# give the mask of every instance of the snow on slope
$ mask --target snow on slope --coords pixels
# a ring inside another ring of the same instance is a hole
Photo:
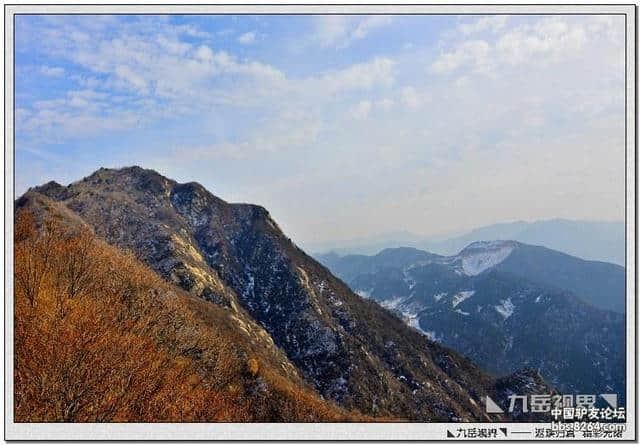
[[[461,252],[458,256],[461,262],[462,269],[465,274],[471,276],[477,275],[505,260],[515,248],[514,244],[510,242],[495,241],[489,242],[476,242],[471,244]]]
[[[513,314],[515,306],[512,302],[510,297],[505,300],[501,300],[500,305],[498,305],[494,306],[496,310],[497,311],[503,316],[505,320],[511,316]]]
[[[442,298],[447,296],[447,294],[445,291],[444,293],[440,293],[433,295],[434,300],[437,302]]]
[[[453,296],[452,301],[452,305],[454,308],[464,301],[470,298],[476,292],[473,290],[469,291],[464,291],[460,292]]]

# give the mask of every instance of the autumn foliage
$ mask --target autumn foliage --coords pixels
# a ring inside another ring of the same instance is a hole
[[[69,229],[52,219],[37,222],[29,212],[23,211],[17,216],[15,234],[15,319],[14,406],[16,422],[107,422],[254,421],[329,421],[364,420],[319,398],[315,392],[285,377],[263,357],[250,350],[228,320],[228,310],[195,299],[165,282],[133,257],[103,243],[86,228]]]

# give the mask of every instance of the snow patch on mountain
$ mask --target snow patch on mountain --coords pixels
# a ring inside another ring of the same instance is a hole
[[[514,336],[512,335],[507,335],[503,350],[503,354],[505,354],[510,350],[513,348]]]
[[[409,273],[409,269],[408,267],[404,269],[403,270],[403,281],[408,285],[409,289],[410,290],[411,290],[415,287],[416,283],[416,282],[411,276]]]
[[[458,293],[453,296],[452,301],[452,305],[455,309],[459,304],[473,296],[475,292],[476,291],[472,290],[470,291],[463,291]]]
[[[436,302],[440,301],[442,298],[447,296],[447,293],[445,292],[443,293],[439,293],[434,295],[433,297]]]
[[[499,305],[494,306],[497,312],[501,314],[504,318],[505,320],[511,316],[514,312],[515,306],[512,302],[510,297],[505,300],[501,300]]]
[[[423,330],[424,335],[430,340],[436,342],[442,342],[443,338],[442,336],[437,336],[436,332],[434,331],[425,331]]]
[[[425,330],[420,326],[419,322],[419,318],[417,314],[403,313],[404,320],[407,325],[413,328],[426,337],[430,340],[436,342],[442,342],[443,338],[442,336],[438,336],[435,331],[431,331]]]
[[[458,255],[460,259],[462,270],[466,275],[471,276],[478,275],[486,270],[499,264],[507,258],[515,248],[514,243],[496,241],[490,242],[476,242],[471,244]]]
[[[361,297],[366,299],[370,299],[371,297],[371,293],[373,289],[368,290],[364,290],[360,289],[359,290],[355,290],[355,293]]]
[[[403,302],[407,299],[403,297],[394,297],[394,298],[380,302],[380,305],[390,310],[395,309]]]
[[[417,330],[420,332],[424,332],[420,327],[418,318],[417,316],[413,316],[411,317],[407,317],[406,316],[405,321],[408,325]]]

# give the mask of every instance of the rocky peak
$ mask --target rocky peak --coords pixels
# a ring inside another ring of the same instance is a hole
[[[78,183],[72,185],[81,184],[97,187],[112,187],[145,193],[154,194],[166,195],[176,183],[166,178],[155,171],[150,169],[145,169],[135,166],[117,169],[101,168]]]
[[[49,196],[57,200],[61,199],[65,199],[68,193],[68,188],[60,184],[55,181],[50,181],[42,186],[35,187],[31,189],[36,192],[44,195]]]

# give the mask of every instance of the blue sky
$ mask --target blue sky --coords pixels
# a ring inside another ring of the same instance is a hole
[[[291,237],[301,244],[405,230],[424,235],[435,235],[502,221],[554,218],[623,220],[624,213],[624,17],[620,16],[360,16],[16,16],[16,193],[52,179],[65,184],[82,178],[102,166],[142,165],[180,181],[198,181],[222,199],[263,204]]]

